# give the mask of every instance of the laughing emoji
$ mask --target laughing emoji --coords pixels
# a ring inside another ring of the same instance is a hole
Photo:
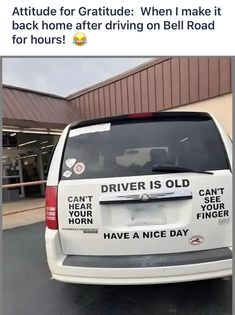
[[[86,44],[87,42],[87,38],[85,34],[78,32],[80,33],[76,33],[73,37],[73,43],[78,46],[82,46]]]

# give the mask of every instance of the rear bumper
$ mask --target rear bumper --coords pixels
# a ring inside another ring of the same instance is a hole
[[[174,265],[169,265],[169,259],[164,258],[158,259],[133,260],[127,258],[126,262],[121,262],[117,260],[108,258],[105,263],[105,258],[98,259],[93,257],[89,262],[89,257],[79,259],[79,256],[67,256],[62,254],[60,243],[57,231],[46,230],[46,245],[47,257],[50,270],[54,279],[65,282],[87,284],[127,285],[136,284],[149,284],[181,282],[200,280],[228,276],[232,275],[232,259],[228,249],[218,250],[218,258],[214,253],[210,254],[208,260],[197,254],[192,256],[194,260],[191,264],[189,260],[185,260],[186,254],[177,256],[181,259],[172,256],[174,260]],[[148,260],[148,264],[142,262]],[[131,261],[135,261],[134,265]],[[159,255],[152,255],[156,257]],[[127,263],[129,260],[129,266]]]

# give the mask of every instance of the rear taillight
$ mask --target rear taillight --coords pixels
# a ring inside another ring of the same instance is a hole
[[[57,203],[57,186],[47,186],[46,189],[46,201],[45,205],[46,219],[46,226],[50,229],[58,229],[58,222]]]
[[[129,113],[128,118],[134,119],[151,117],[153,116],[153,113],[149,112],[146,112],[142,113],[136,113],[130,114]]]

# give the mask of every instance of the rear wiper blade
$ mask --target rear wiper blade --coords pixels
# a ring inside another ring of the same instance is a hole
[[[206,171],[193,169],[189,168],[181,167],[177,166],[165,165],[153,165],[152,170],[154,172],[171,173],[188,172],[196,173],[209,174],[213,175],[213,172]]]

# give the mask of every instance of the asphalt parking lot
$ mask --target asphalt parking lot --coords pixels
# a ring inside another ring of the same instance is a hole
[[[163,315],[167,314],[174,315],[228,315],[232,314],[232,286],[231,279],[225,280],[219,279],[215,280],[175,284],[140,286],[98,286],[78,285],[61,283],[50,279],[50,274],[47,265],[44,244],[44,223],[38,223],[11,229],[3,231],[4,269],[4,290],[3,301],[4,315],[108,315]]]

